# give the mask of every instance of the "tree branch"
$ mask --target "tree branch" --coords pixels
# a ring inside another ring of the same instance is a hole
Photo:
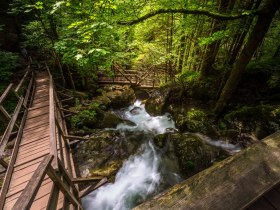
[[[158,10],[151,12],[137,19],[130,21],[119,21],[118,24],[123,25],[132,25],[137,24],[143,21],[159,14],[173,13],[173,14],[177,13],[186,14],[203,15],[216,19],[223,20],[221,21],[229,20],[233,20],[242,18],[247,17],[251,15],[258,15],[260,11],[258,10],[255,11],[245,12],[238,14],[221,14],[216,12],[212,12],[204,9],[158,9]]]

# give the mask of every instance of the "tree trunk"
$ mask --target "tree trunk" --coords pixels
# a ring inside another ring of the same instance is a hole
[[[249,17],[249,18],[241,22],[242,26],[244,23],[245,27],[244,25],[245,30],[244,30],[240,33],[236,34],[235,38],[236,40],[234,45],[231,51],[230,52],[230,57],[228,63],[229,66],[233,65],[241,48],[248,33],[251,25],[253,21],[254,17]],[[259,6],[261,2],[261,0],[257,0],[257,1],[253,8],[253,0],[250,5],[249,3],[245,9],[248,10],[252,9],[254,10],[258,9]]]
[[[216,57],[218,52],[221,41],[219,40],[217,40],[207,46],[206,51],[203,62],[200,75],[200,78],[203,79],[208,76],[210,71],[211,71],[212,67],[215,62]],[[220,3],[219,7],[219,11],[220,13],[224,13],[228,10],[230,10],[233,8],[234,4],[234,1],[226,0],[221,0]],[[214,20],[213,29],[211,33],[211,34],[215,34],[214,33],[225,29],[226,25],[223,21],[218,20]],[[229,8],[230,5],[232,8]]]
[[[215,109],[216,114],[220,114],[224,109],[229,101],[231,96],[239,82],[246,67],[253,55],[257,48],[264,38],[266,33],[267,32],[275,14],[280,7],[280,0],[268,0],[261,14],[259,14],[257,21],[250,35],[246,44],[241,52],[239,57],[234,64],[230,75],[227,81],[217,102]]]
[[[184,53],[186,42],[186,36],[184,35],[182,35],[180,39],[180,44],[178,52],[178,61],[177,72],[180,73],[182,72],[183,63],[184,57]]]

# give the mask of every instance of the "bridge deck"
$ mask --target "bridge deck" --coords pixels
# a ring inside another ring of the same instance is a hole
[[[43,158],[50,153],[50,139],[49,116],[49,78],[47,74],[41,74],[36,77],[36,87],[32,106],[28,110],[27,118],[24,126],[23,133],[19,146],[19,148],[11,177],[8,191],[6,195],[4,209],[11,209],[14,205],[39,165]],[[46,209],[51,192],[54,184],[46,174],[42,183],[31,207],[31,209],[37,210],[42,209]],[[58,210],[63,204],[64,198],[62,193],[60,193],[58,203]],[[59,144],[57,148],[59,149]]]

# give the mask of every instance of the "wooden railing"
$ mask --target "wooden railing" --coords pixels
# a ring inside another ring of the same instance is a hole
[[[112,67],[112,69],[114,73],[115,74],[111,77],[104,75],[100,75],[98,79],[99,83],[112,84],[126,84],[138,86],[154,88],[154,87],[158,87],[160,84],[161,73],[153,66],[151,66],[148,68],[144,70],[145,69],[137,70],[128,70],[124,69],[120,64],[114,63]]]
[[[41,185],[46,174],[47,174],[54,183],[52,191],[49,199],[48,204],[46,209],[52,210],[57,208],[57,204],[60,190],[65,196],[66,200],[63,206],[63,209],[69,209],[69,201],[73,205],[75,209],[82,209],[80,202],[74,194],[78,195],[78,191],[75,186],[71,180],[71,178],[58,158],[58,171],[52,165],[54,162],[54,155],[50,154],[43,159],[40,164],[35,171],[33,175],[30,180],[13,207],[12,210],[17,210],[28,209],[31,207],[34,200]]]
[[[21,121],[25,121],[26,116],[27,112],[26,113],[27,108],[30,104],[28,106],[28,101],[32,101],[32,99],[34,92],[34,86],[35,82],[34,77],[34,72],[30,70],[32,69],[30,67],[31,63],[29,62],[26,73],[24,75],[17,86],[15,88],[13,83],[9,84],[8,86],[3,93],[0,98],[0,110],[3,114],[9,121],[4,133],[1,137],[0,144],[0,164],[6,169],[0,172],[0,173],[4,173],[8,169],[8,165],[9,165],[4,159],[4,152],[8,142],[12,135],[13,134],[17,134],[17,139],[21,137],[20,134],[21,133],[23,128],[21,127],[17,124],[17,119],[18,121],[22,109],[24,109],[24,113]],[[4,107],[3,104],[5,100],[9,94],[13,94],[18,98],[18,102],[12,114],[9,114]],[[28,77],[29,79],[29,83],[24,93],[20,93],[22,89],[24,83],[27,79]],[[16,126],[16,131],[13,132],[13,131]],[[11,159],[10,163],[10,165],[12,161]],[[15,145],[14,147],[16,147],[16,143]],[[33,87],[33,92],[32,90]]]
[[[79,192],[77,187],[72,180],[76,175],[72,167],[70,148],[69,143],[66,126],[63,113],[61,110],[61,104],[57,97],[52,77],[47,66],[46,66],[49,73],[49,115],[50,137],[50,154],[42,160],[22,193],[15,204],[13,210],[29,209],[32,205],[46,174],[47,174],[54,184],[48,201],[47,209],[51,210],[53,209],[57,209],[59,194],[61,191],[65,197],[63,205],[63,209],[69,209],[71,203],[75,209],[82,209],[82,208],[79,196]]]

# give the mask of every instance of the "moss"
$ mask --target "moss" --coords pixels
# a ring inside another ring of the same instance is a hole
[[[112,182],[112,178],[113,180],[115,176],[120,167],[121,167],[122,163],[121,161],[116,161],[118,160],[110,162],[107,166],[100,168],[92,170],[91,173],[92,176],[97,176],[106,177],[110,179]]]

